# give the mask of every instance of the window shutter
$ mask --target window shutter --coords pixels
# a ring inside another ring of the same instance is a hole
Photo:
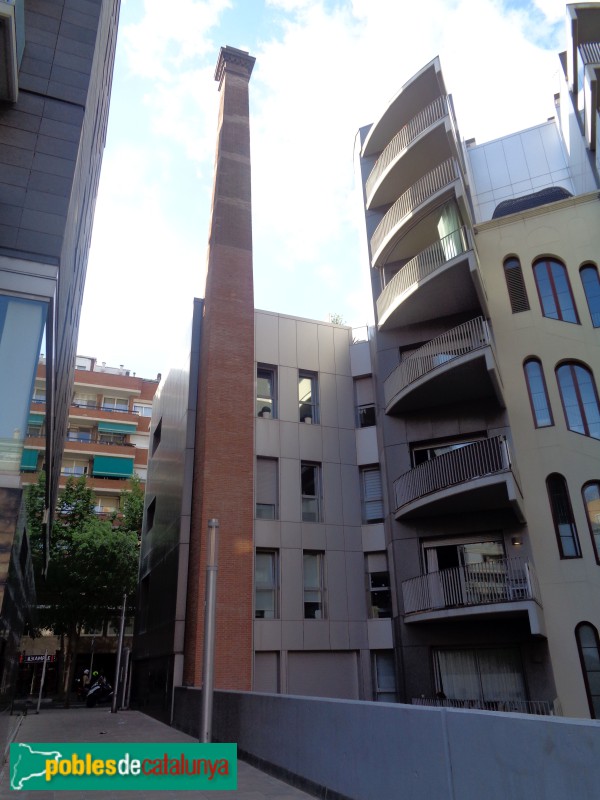
[[[382,485],[381,478],[381,474],[379,469],[363,470],[363,482],[365,513],[365,521],[373,521],[383,519]]]
[[[512,313],[517,313],[530,310],[530,307],[528,299],[521,266],[519,260],[515,258],[508,258],[504,263],[505,276]]]

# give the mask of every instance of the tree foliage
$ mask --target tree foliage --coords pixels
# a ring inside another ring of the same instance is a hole
[[[121,505],[122,513],[121,530],[134,532],[140,539],[141,535],[144,506],[144,491],[142,487],[140,478],[135,474],[130,480],[131,489],[121,493]]]

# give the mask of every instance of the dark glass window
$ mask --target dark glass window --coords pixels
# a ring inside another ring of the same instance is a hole
[[[600,645],[597,628],[589,622],[582,622],[577,625],[575,632],[578,648],[591,716],[594,719],[600,719]]]
[[[597,392],[593,376],[590,370],[583,365],[568,361],[557,368],[556,374],[568,428],[572,431],[600,440],[600,410]]]
[[[591,264],[586,264],[580,270],[580,274],[589,309],[593,327],[600,327],[600,282],[597,267]]]
[[[582,492],[584,504],[586,510],[587,518],[597,563],[600,564],[600,481],[592,481],[584,485]]]
[[[504,260],[504,268],[505,276],[512,313],[517,313],[529,310],[530,308],[520,262],[517,258],[511,257]]]
[[[546,481],[550,504],[561,558],[581,558],[581,553],[579,541],[566,481],[562,475],[555,473],[547,477]]]
[[[545,317],[572,323],[580,323],[577,313],[567,273],[566,267],[560,262],[546,257],[534,263],[533,269],[542,308],[542,312]]]
[[[524,368],[528,392],[535,424],[536,427],[544,427],[553,425],[553,419],[541,363],[538,359],[532,359],[527,360],[524,364]]]

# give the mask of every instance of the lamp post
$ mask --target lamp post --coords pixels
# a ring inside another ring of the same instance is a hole
[[[203,669],[203,680],[201,706],[200,743],[211,743],[214,672],[215,633],[216,625],[216,584],[218,564],[218,539],[219,521],[211,518],[208,523],[208,543],[206,567],[206,592],[204,628]]]

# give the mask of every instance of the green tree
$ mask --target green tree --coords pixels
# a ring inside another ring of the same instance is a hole
[[[138,539],[136,533],[119,528],[113,529],[111,522],[98,520],[93,513],[94,496],[83,477],[75,481],[70,477],[60,498],[50,544],[50,560],[47,572],[43,577],[43,530],[39,521],[38,506],[39,487],[30,487],[27,499],[28,521],[37,580],[39,627],[53,630],[58,635],[64,635],[66,640],[66,654],[63,678],[65,705],[69,705],[69,688],[72,684],[74,667],[82,628],[101,627],[106,619],[117,616],[124,591],[131,595],[136,587],[138,560]]]
[[[122,519],[120,528],[124,531],[131,531],[137,534],[139,540],[141,536],[144,506],[144,493],[139,476],[135,475],[130,479],[131,490],[121,492],[121,499]]]

